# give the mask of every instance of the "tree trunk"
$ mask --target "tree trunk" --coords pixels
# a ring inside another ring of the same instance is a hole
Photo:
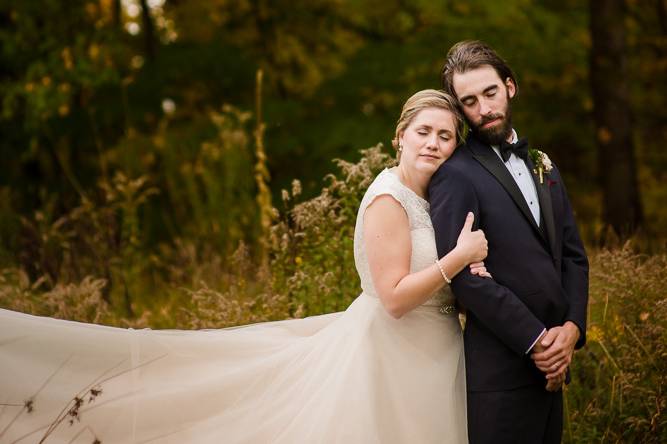
[[[122,11],[121,0],[113,0],[112,7],[112,11],[113,25],[114,29],[118,31],[121,30],[122,24]]]
[[[142,11],[142,21],[143,25],[142,30],[144,36],[146,55],[148,60],[154,60],[155,56],[156,49],[156,45],[155,28],[153,23],[153,19],[150,12],[150,8],[147,3],[147,0],[140,0]]]
[[[611,227],[619,237],[624,238],[633,234],[643,222],[643,214],[638,189],[637,168],[632,135],[632,121],[627,80],[626,48],[625,37],[625,4],[623,0],[590,0],[590,28],[592,41],[590,78],[593,98],[599,173],[602,191],[603,221],[607,227]]]

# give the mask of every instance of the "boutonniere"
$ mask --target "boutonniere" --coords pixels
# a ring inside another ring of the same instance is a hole
[[[528,151],[530,157],[532,161],[535,166],[534,173],[539,175],[540,184],[543,184],[544,180],[544,174],[547,173],[547,174],[554,168],[551,161],[547,154],[539,150],[532,148],[531,147]]]

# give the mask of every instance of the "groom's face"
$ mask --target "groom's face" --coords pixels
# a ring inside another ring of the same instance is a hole
[[[478,68],[462,73],[455,73],[453,77],[453,88],[470,126],[482,141],[496,146],[509,138],[512,129],[510,100],[516,94],[516,88],[511,79],[502,80],[494,68],[487,64]]]

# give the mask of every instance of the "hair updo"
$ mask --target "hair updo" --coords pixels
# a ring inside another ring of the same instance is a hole
[[[393,147],[398,150],[400,134],[408,127],[418,113],[423,110],[429,108],[436,108],[445,110],[451,112],[454,118],[456,130],[456,136],[457,146],[463,139],[463,131],[464,123],[463,118],[458,109],[456,100],[444,91],[432,89],[427,89],[418,92],[413,95],[406,101],[404,105],[396,126],[395,136],[392,142]]]

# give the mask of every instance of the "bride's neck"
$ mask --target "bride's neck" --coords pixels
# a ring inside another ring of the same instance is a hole
[[[425,177],[427,176],[414,170],[410,170],[401,164],[398,164],[396,172],[401,182],[421,198],[426,199],[427,190],[430,177]]]

